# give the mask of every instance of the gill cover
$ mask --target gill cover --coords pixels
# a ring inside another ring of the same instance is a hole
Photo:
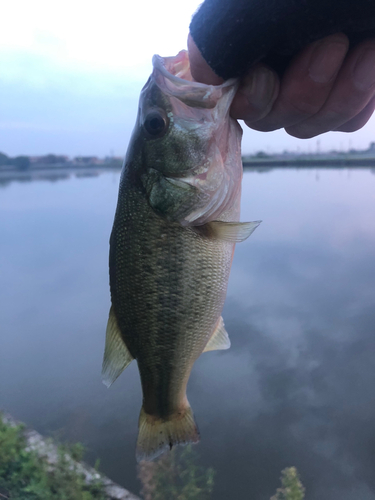
[[[177,221],[185,226],[200,225],[219,219],[222,214],[231,209],[239,213],[239,203],[242,175],[242,166],[240,148],[242,131],[238,123],[229,116],[229,109],[237,88],[237,80],[230,80],[219,86],[206,85],[192,80],[187,52],[182,50],[177,56],[164,58],[156,55],[153,59],[153,72],[142,91],[140,102],[139,125],[143,135],[142,150],[142,159],[144,168],[141,179],[146,191],[149,203],[156,212],[170,220]]]

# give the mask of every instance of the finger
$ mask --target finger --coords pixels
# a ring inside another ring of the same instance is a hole
[[[293,125],[307,119],[315,114],[321,109],[328,97],[347,52],[349,44],[347,37],[343,34],[338,33],[324,38],[309,45],[296,56],[282,78],[279,95],[275,102],[271,111],[262,119],[254,123],[250,121],[245,121],[252,128],[263,131],[268,131]]]
[[[328,99],[320,111],[314,116],[296,125],[286,129],[289,134],[301,138],[307,138],[312,137],[330,130],[335,130],[352,120],[361,113],[370,102],[375,94],[375,40],[369,40],[352,49],[347,58],[337,78],[334,86]]]
[[[217,85],[222,84],[224,80],[214,73],[201,54],[189,32],[187,46],[188,44],[188,51],[190,63],[190,70],[194,80],[206,84]]]
[[[251,121],[255,121],[259,120],[265,116],[270,112],[279,92],[279,79],[276,73],[272,70],[264,65],[259,64],[250,70],[246,76],[242,80],[239,88],[234,98],[231,108],[231,116],[236,119],[241,119]]]
[[[365,107],[360,113],[346,123],[335,129],[336,131],[349,132],[353,132],[363,127],[368,121],[372,115],[375,109],[375,98],[373,98]]]

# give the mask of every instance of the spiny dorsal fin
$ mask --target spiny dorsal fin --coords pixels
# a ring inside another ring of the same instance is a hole
[[[229,349],[231,344],[228,334],[225,329],[224,323],[222,317],[220,317],[218,324],[214,331],[203,352],[214,350],[220,350]]]
[[[200,226],[196,226],[194,229],[202,235],[214,239],[218,239],[232,243],[241,242],[247,239],[262,221],[258,221],[243,223],[237,222],[212,221]]]
[[[106,340],[104,356],[102,368],[102,379],[104,384],[108,387],[115,381],[122,372],[130,363],[133,359],[122,338],[113,308],[111,306],[106,332]]]

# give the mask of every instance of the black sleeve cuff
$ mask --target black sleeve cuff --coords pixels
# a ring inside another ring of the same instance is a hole
[[[263,59],[281,73],[291,57],[309,42],[334,33],[344,31],[349,37],[352,44],[369,37],[375,37],[375,0],[205,0],[193,18],[190,27],[191,35],[204,58],[217,75],[225,79],[241,76],[250,66]]]

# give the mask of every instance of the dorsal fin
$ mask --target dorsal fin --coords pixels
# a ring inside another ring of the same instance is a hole
[[[122,372],[130,363],[134,359],[130,353],[123,340],[121,334],[114,311],[111,305],[106,332],[106,340],[104,356],[102,368],[102,379],[104,384],[108,387],[115,381]]]
[[[230,348],[231,343],[228,334],[225,329],[224,322],[221,316],[214,331],[203,352],[214,350],[222,350]]]

